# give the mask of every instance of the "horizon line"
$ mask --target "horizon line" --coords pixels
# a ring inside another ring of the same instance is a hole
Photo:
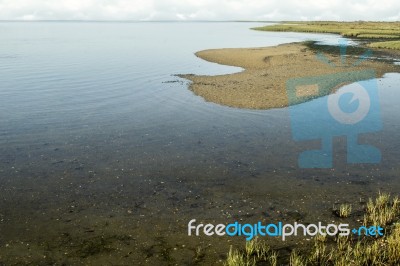
[[[291,22],[389,22],[387,23],[396,22],[400,22],[399,20],[394,21],[376,20],[131,20],[127,19],[125,20],[111,20],[103,19],[105,20],[97,19],[36,19],[32,20],[16,19],[0,19],[0,22],[117,22],[115,23],[122,22],[140,23],[155,22],[177,22],[181,23],[190,22],[241,22],[268,23]]]

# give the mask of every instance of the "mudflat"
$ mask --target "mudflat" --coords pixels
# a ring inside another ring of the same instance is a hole
[[[386,73],[393,72],[400,72],[400,66],[387,61],[372,59],[365,60],[359,64],[353,64],[360,61],[360,55],[350,55],[345,57],[345,64],[339,54],[328,54],[324,55],[325,60],[318,60],[316,50],[304,43],[292,43],[272,47],[258,48],[233,48],[205,50],[197,52],[196,56],[208,61],[226,65],[242,67],[243,71],[238,73],[215,76],[181,75],[179,76],[191,80],[190,89],[197,95],[201,96],[207,101],[233,107],[255,109],[262,109],[279,108],[288,106],[288,98],[286,94],[286,81],[292,78],[319,76],[338,73],[348,73],[352,71],[374,70],[378,78]],[[333,86],[330,91],[333,92],[339,86]]]

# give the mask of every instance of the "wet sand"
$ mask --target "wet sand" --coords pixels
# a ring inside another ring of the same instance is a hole
[[[213,76],[179,75],[192,81],[190,88],[195,94],[201,96],[207,101],[238,108],[261,109],[279,108],[288,106],[288,101],[285,84],[288,79],[295,78],[330,74],[371,69],[375,71],[378,77],[390,72],[400,72],[400,67],[384,61],[367,60],[356,66],[351,65],[359,59],[352,57],[347,57],[347,63],[342,65],[340,55],[325,55],[331,64],[325,63],[317,59],[315,50],[311,49],[304,43],[293,43],[273,47],[257,48],[246,48],[214,49],[197,52],[196,56],[208,61],[226,65],[242,67],[244,71],[232,74]],[[337,87],[331,88],[331,93]],[[320,96],[327,94],[321,92]]]

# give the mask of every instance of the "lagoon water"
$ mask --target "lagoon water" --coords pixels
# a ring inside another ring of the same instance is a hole
[[[266,33],[248,30],[260,24],[242,23],[64,23],[38,23],[1,23],[0,28],[1,37],[0,52],[0,80],[1,88],[0,103],[2,143],[6,140],[10,142],[19,142],[36,134],[40,138],[47,139],[49,130],[54,135],[66,133],[80,134],[83,128],[88,132],[98,133],[98,129],[113,132],[124,129],[143,129],[149,127],[157,131],[161,125],[167,122],[176,125],[162,131],[180,131],[184,128],[193,128],[189,123],[213,119],[213,112],[222,112],[221,116],[232,113],[225,108],[203,103],[202,99],[193,96],[186,88],[186,84],[172,84],[167,82],[178,80],[172,75],[182,73],[209,74],[219,74],[232,72],[240,69],[205,62],[195,57],[193,52],[211,48],[272,46],[281,43],[314,39],[334,43],[338,37],[331,35]]]
[[[398,104],[400,75],[391,73],[377,80],[383,129],[374,133],[360,135],[360,141],[376,145],[382,153],[382,161],[377,164],[347,165],[345,138],[334,138],[334,167],[326,170],[300,169],[296,158],[301,151],[320,145],[319,140],[299,144],[292,140],[289,109],[257,110],[236,109],[206,102],[188,90],[188,82],[174,75],[187,73],[212,75],[237,72],[242,69],[202,61],[194,55],[196,51],[215,48],[272,46],[283,43],[312,40],[335,45],[339,36],[316,34],[259,32],[248,29],[262,24],[258,23],[212,22],[185,23],[169,22],[128,23],[106,22],[1,22],[0,27],[0,199],[0,262],[41,261],[44,254],[54,262],[101,262],[110,255],[123,264],[132,259],[148,263],[191,262],[194,248],[207,242],[187,238],[185,226],[190,217],[220,222],[237,217],[256,221],[266,208],[281,209],[291,213],[295,210],[310,218],[338,201],[348,201],[371,195],[378,190],[398,191],[400,118]],[[108,249],[95,249],[94,253],[78,253],[100,236],[105,237]],[[210,250],[209,259],[216,262],[225,251],[227,244],[214,239],[216,248]],[[177,254],[159,255],[174,248],[177,244],[186,246]],[[299,198],[306,199],[301,206],[292,203]],[[132,251],[127,258],[120,251]],[[20,242],[31,244],[30,249]],[[65,252],[75,255],[64,257]],[[20,252],[19,258],[13,255]]]

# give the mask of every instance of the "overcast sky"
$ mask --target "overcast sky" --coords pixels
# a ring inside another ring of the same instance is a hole
[[[138,20],[382,20],[389,21],[400,20],[400,0],[394,0],[263,0],[0,0],[0,20],[7,20]]]

